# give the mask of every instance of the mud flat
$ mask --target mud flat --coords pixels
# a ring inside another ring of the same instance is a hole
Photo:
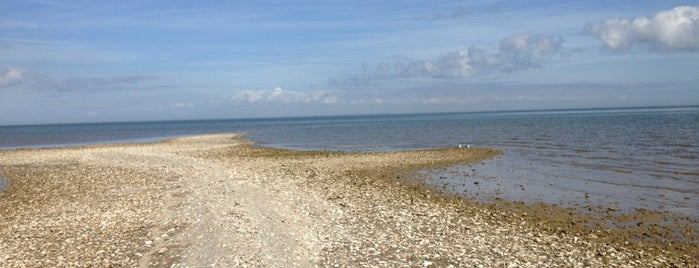
[[[0,151],[0,177],[10,179],[10,185],[0,195],[0,267],[40,266],[120,266],[193,267],[212,266],[420,266],[424,267],[503,266],[699,266],[696,229],[690,219],[679,219],[672,215],[645,211],[623,216],[635,229],[611,227],[605,221],[621,221],[613,217],[593,218],[587,214],[543,204],[531,205],[503,201],[486,204],[447,195],[416,182],[410,177],[413,171],[470,163],[493,157],[501,152],[488,149],[443,149],[403,152],[351,154],[325,151],[303,152],[255,147],[236,133],[179,138],[158,143],[90,146],[75,148]],[[668,220],[675,224],[657,225]]]

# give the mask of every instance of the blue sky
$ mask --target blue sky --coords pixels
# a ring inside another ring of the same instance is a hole
[[[689,1],[236,1],[103,1],[7,0],[0,2],[0,124],[16,124],[289,116],[354,114],[403,113],[683,105],[699,105],[699,4]]]

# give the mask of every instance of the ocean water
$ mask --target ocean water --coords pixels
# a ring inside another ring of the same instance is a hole
[[[459,144],[500,149],[505,154],[475,166],[457,166],[438,171],[425,172],[421,175],[430,185],[478,199],[500,198],[530,202],[541,201],[569,206],[598,205],[623,209],[643,208],[669,211],[699,219],[699,107],[675,108],[657,108],[463,113],[319,117],[266,119],[114,123],[22,126],[0,126],[0,148],[55,147],[102,143],[154,141],[177,136],[212,133],[243,132],[258,145],[301,150],[389,151],[458,146]]]

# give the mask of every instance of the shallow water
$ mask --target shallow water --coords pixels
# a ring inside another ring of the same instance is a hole
[[[696,200],[699,196],[697,189],[680,189],[655,183],[655,186],[634,182],[622,183],[611,179],[605,180],[597,178],[609,178],[616,171],[587,169],[575,167],[563,168],[556,164],[533,164],[524,159],[506,154],[473,166],[459,166],[437,171],[425,171],[420,174],[421,178],[429,178],[428,184],[451,193],[461,194],[482,201],[491,201],[497,198],[529,202],[541,202],[560,205],[564,207],[582,207],[589,206],[607,208],[628,212],[641,208],[650,210],[669,211],[699,219],[699,205]],[[634,176],[623,172],[623,176]],[[691,188],[693,183],[686,183]]]
[[[281,127],[275,130],[284,134],[263,131],[251,133],[250,138],[270,146],[299,149],[326,149],[352,151],[399,150],[454,146],[461,144],[501,149],[506,154],[478,165],[474,173],[471,167],[456,167],[439,172],[424,173],[430,185],[478,199],[500,198],[530,202],[543,202],[572,206],[594,205],[626,210],[637,208],[670,211],[699,219],[699,109],[695,108],[679,109],[653,109],[607,110],[421,115],[364,118],[360,123],[349,119],[329,121],[319,124],[310,122],[306,125],[298,123],[293,128]]]
[[[0,192],[1,192],[7,188],[8,186],[9,188],[10,181],[1,177],[0,178]]]
[[[268,119],[117,123],[26,126],[0,126],[0,148],[45,147],[131,141],[136,142],[151,141],[177,136],[212,133],[243,132],[258,145],[302,150],[385,151],[446,147],[462,144],[500,149],[506,153],[502,156],[479,164],[474,174],[471,167],[456,167],[436,173],[424,174],[432,185],[477,198],[501,198],[531,202],[540,201],[571,206],[582,205],[597,205],[623,209],[644,208],[665,210],[699,218],[699,107],[677,108],[577,110],[525,112],[503,112],[320,117]]]

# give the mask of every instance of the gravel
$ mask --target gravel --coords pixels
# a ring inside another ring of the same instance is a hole
[[[654,232],[642,223],[638,229],[609,228],[604,222],[610,220],[545,204],[531,205],[505,201],[484,204],[445,194],[421,184],[412,171],[473,163],[502,152],[483,148],[459,148],[379,153],[303,152],[256,147],[236,133],[179,138],[159,143],[90,146],[75,148],[17,150],[0,151],[0,176],[12,182],[0,195],[0,267],[77,267],[118,266],[122,267],[287,266],[353,267],[358,266],[403,267],[505,267],[536,266],[651,267],[666,266],[697,267],[697,225],[678,225]],[[646,212],[641,215],[624,215],[629,220],[681,221],[673,216]],[[670,237],[667,233],[681,233],[683,240]]]

